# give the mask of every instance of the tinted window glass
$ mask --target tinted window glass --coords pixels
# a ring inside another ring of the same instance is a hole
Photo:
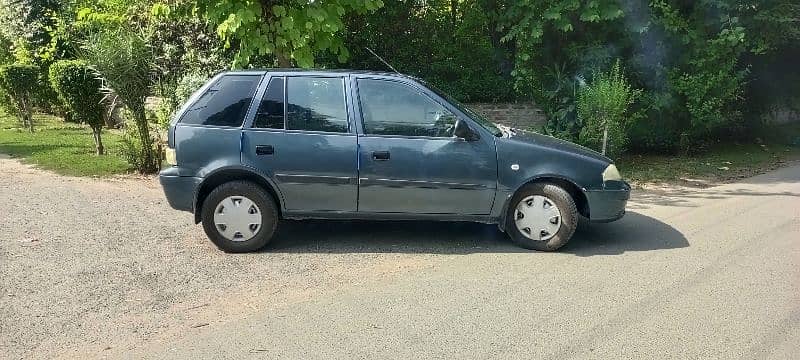
[[[339,78],[288,77],[286,86],[287,96],[287,129],[294,130],[322,131],[331,132],[348,132],[347,112],[345,102],[343,80]]]
[[[207,125],[228,126],[241,126],[259,80],[261,76],[233,75],[226,75],[220,79],[205,92],[186,112],[181,119],[182,123]]]
[[[400,83],[380,80],[360,79],[358,83],[358,88],[365,133],[370,134],[416,136],[449,137],[453,135],[453,129],[455,122],[455,116],[441,105],[415,89]]]
[[[284,129],[284,80],[281,76],[280,78],[272,78],[265,93],[257,111],[253,127],[260,128]]]

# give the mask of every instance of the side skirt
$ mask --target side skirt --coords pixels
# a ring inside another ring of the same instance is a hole
[[[450,214],[424,214],[402,213],[376,213],[354,212],[324,211],[309,212],[285,211],[282,216],[286,219],[296,220],[313,219],[348,220],[410,220],[433,221],[456,221],[473,222],[489,224],[497,224],[500,219],[487,215],[472,215]]]

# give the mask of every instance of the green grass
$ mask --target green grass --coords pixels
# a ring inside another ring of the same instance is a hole
[[[107,176],[130,172],[130,167],[121,155],[120,150],[120,141],[121,137],[120,132],[104,130],[102,134],[103,143],[106,151],[106,155],[100,156],[95,155],[95,145],[89,128],[84,125],[63,122],[60,118],[46,115],[34,115],[34,126],[35,132],[31,133],[21,127],[19,121],[14,117],[6,114],[0,110],[0,153],[7,154],[43,169],[50,170],[63,175],[80,176]]]
[[[693,156],[675,155],[627,155],[618,160],[618,166],[624,177],[634,184],[651,183],[696,183],[714,183],[727,182],[759,174],[777,168],[787,161],[800,159],[800,147],[796,140],[800,138],[800,125],[790,125],[767,130],[761,138],[762,144],[719,144],[706,153]]]

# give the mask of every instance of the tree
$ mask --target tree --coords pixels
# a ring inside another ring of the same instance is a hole
[[[101,131],[104,124],[103,112],[105,107],[102,105],[103,95],[100,90],[102,84],[95,72],[91,70],[86,62],[78,60],[60,60],[49,67],[49,77],[51,85],[67,108],[72,114],[75,120],[88,124],[92,130],[97,155],[103,155],[104,149],[101,138]]]
[[[107,94],[112,92],[117,95],[131,112],[137,131],[136,139],[141,144],[139,160],[136,165],[141,173],[148,173],[157,171],[158,165],[146,115],[145,106],[145,100],[150,91],[153,54],[141,35],[130,29],[122,26],[115,29],[100,32],[90,37],[84,47],[84,56],[91,65],[95,67],[104,81],[104,90]]]
[[[312,67],[315,63],[315,53],[327,51],[338,56],[340,62],[346,61],[350,53],[344,46],[341,35],[344,30],[343,16],[352,12],[362,14],[383,7],[383,0],[323,0],[317,1],[295,0],[272,1],[262,0],[246,0],[242,1],[224,0],[196,0],[195,9],[214,25],[217,33],[227,47],[233,47],[237,50],[233,66],[236,68],[249,66],[253,57],[273,55],[278,66],[289,67],[294,63],[301,67]]]
[[[33,133],[33,122],[32,115],[33,111],[32,98],[39,84],[39,70],[36,66],[24,64],[13,64],[0,67],[0,86],[5,94],[9,97],[23,125]]]

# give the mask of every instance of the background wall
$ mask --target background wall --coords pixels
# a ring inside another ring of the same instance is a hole
[[[546,115],[533,102],[519,102],[515,103],[470,103],[465,105],[490,120],[497,123],[516,128],[525,129],[537,129],[543,126],[546,122]]]

